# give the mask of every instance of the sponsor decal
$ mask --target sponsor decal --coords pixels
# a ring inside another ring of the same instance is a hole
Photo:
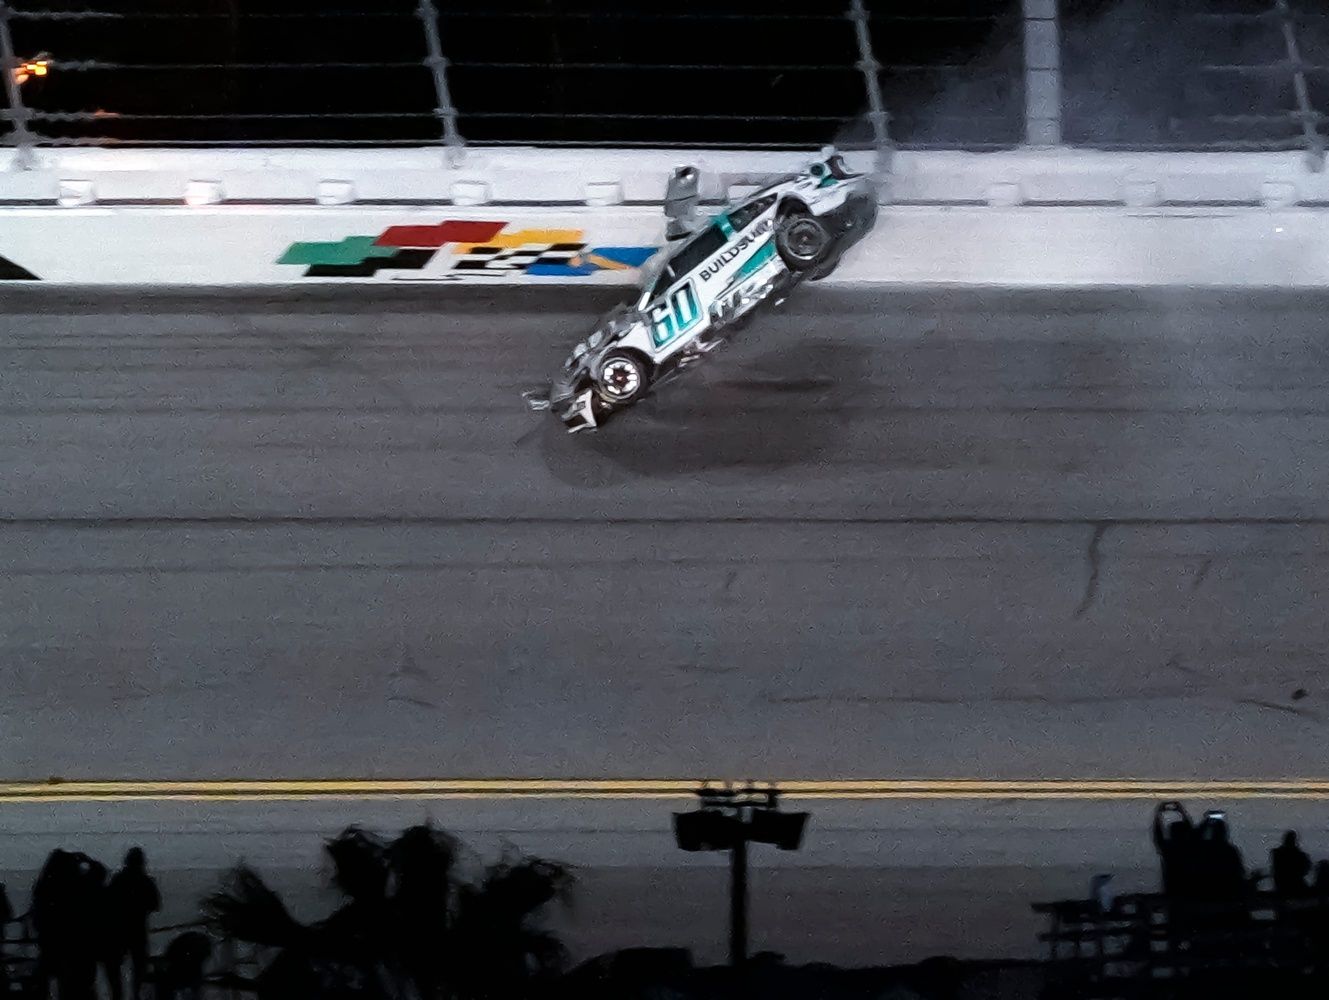
[[[759,237],[770,231],[772,224],[771,220],[767,219],[757,226],[749,233],[741,238],[738,242],[726,249],[712,259],[698,272],[702,281],[707,281],[719,274],[723,267],[738,257],[757,241]]]
[[[520,229],[509,231],[507,221],[448,220],[432,225],[390,226],[377,236],[350,236],[335,242],[293,242],[278,259],[277,264],[305,266],[304,277],[376,277],[379,271],[417,272],[389,277],[410,280],[461,280],[471,277],[496,277],[518,273],[532,276],[579,277],[607,270],[622,270],[640,267],[658,250],[652,246],[587,246],[580,229]],[[431,271],[443,271],[441,275],[418,274],[432,263]],[[449,252],[440,258],[445,247]]]
[[[737,283],[748,277],[757,271],[775,255],[775,245],[773,239],[769,239],[737,270],[731,283]]]
[[[0,280],[40,280],[36,275],[4,257],[0,255]]]

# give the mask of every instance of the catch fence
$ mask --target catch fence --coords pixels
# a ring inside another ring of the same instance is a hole
[[[834,142],[845,148],[995,150],[1031,144],[1138,150],[1304,149],[1315,162],[1323,159],[1324,110],[1329,104],[1329,16],[1312,0],[860,0],[730,0],[623,3],[616,0],[513,0],[488,6],[471,0],[345,0],[327,5],[290,0],[105,0],[94,7],[0,0],[0,59],[5,67],[4,142],[21,145],[164,146],[426,146],[501,145],[637,147],[800,148]]]

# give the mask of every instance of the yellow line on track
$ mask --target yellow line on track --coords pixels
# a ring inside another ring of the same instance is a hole
[[[1192,797],[1215,799],[1294,799],[1329,800],[1329,779],[1148,780],[1144,779],[1044,780],[926,779],[877,780],[873,779],[799,780],[749,783],[691,779],[533,779],[333,780],[83,781],[0,781],[0,804],[26,802],[232,801],[484,799],[497,801],[529,798],[575,800],[610,799],[689,799],[700,787],[767,790],[772,788],[791,798],[856,801],[875,800],[1153,800]]]

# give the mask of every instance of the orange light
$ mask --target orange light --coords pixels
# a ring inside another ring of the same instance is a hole
[[[46,77],[49,72],[49,61],[45,59],[35,59],[22,62],[14,70],[15,81],[19,84],[24,84],[30,77]]]

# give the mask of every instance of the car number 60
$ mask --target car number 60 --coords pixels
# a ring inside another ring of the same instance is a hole
[[[653,338],[657,347],[664,346],[694,325],[701,316],[692,282],[688,281],[680,285],[671,293],[667,302],[655,307],[651,313]]]

